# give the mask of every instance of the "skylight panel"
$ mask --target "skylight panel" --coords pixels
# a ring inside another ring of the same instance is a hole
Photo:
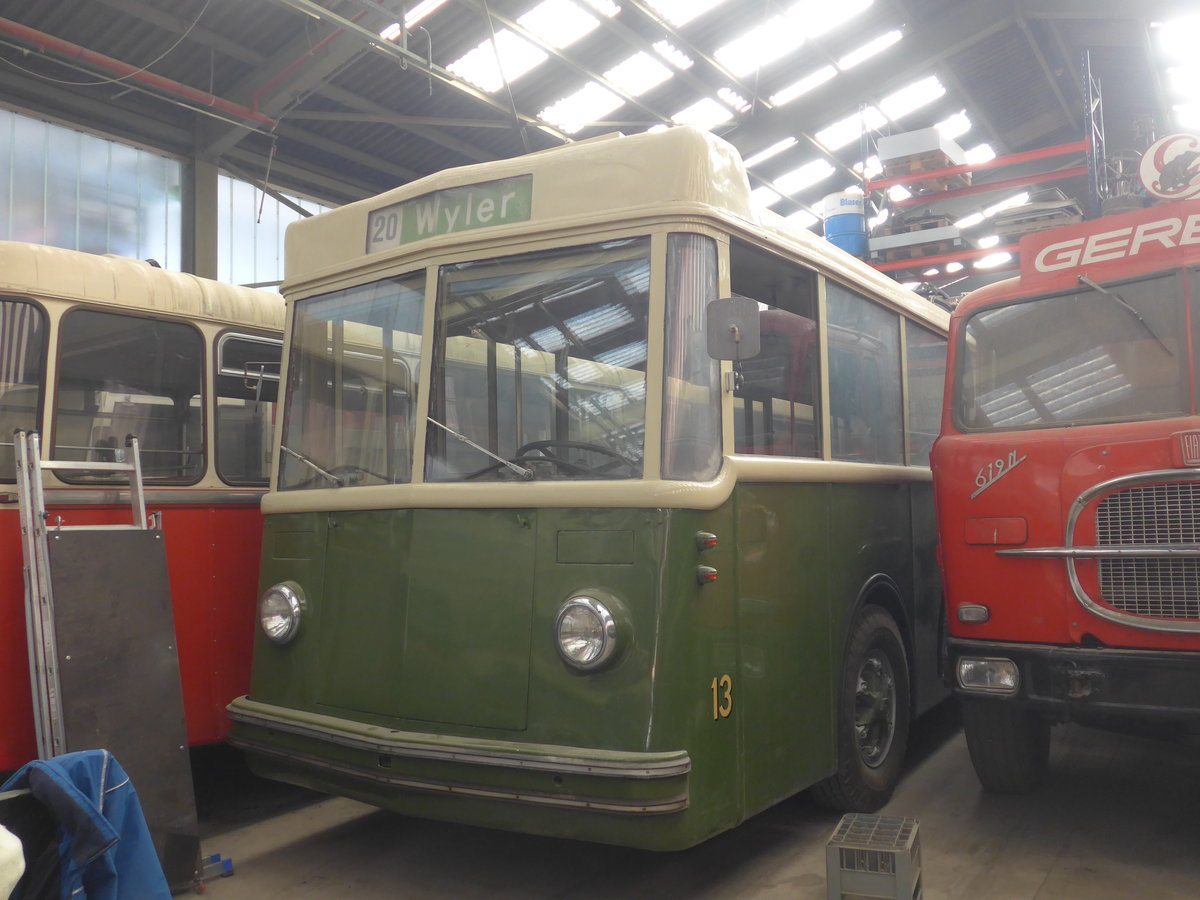
[[[782,195],[773,189],[767,186],[761,186],[750,191],[750,200],[752,205],[759,207],[768,208],[783,199]]]
[[[545,0],[520,17],[517,22],[539,40],[556,49],[563,49],[569,46],[599,26],[599,21],[585,10],[571,0]]]
[[[984,143],[969,149],[964,152],[966,163],[971,165],[975,165],[992,160],[997,156],[990,144]]]
[[[1195,49],[1200,40],[1200,16],[1190,16],[1165,21],[1157,30],[1159,47],[1169,59],[1188,60],[1194,57]]]
[[[923,107],[945,95],[946,90],[936,76],[929,76],[896,91],[882,99],[879,104],[880,110],[892,120],[897,120]]]
[[[872,5],[873,0],[843,0],[834,4],[828,0],[802,0],[789,8],[788,15],[800,25],[805,37],[814,38],[831,31],[840,25],[861,13]]]
[[[647,0],[648,5],[668,22],[677,27],[682,26],[726,1],[724,0]]]
[[[998,253],[990,254],[978,260],[974,264],[974,268],[984,269],[993,268],[1008,262],[1013,258],[1011,253],[1007,252],[1000,252]]]
[[[834,77],[837,73],[837,69],[831,65],[827,65],[813,72],[801,79],[787,86],[769,97],[769,102],[774,106],[781,106],[809,92]]]
[[[509,29],[503,29],[496,33],[494,50],[490,39],[485,40],[446,68],[453,73],[488,92],[499,90],[506,82],[511,83],[547,59],[549,55],[538,46]],[[597,19],[571,0],[544,0],[517,20],[518,24],[545,45],[563,50],[599,26]],[[497,55],[500,61],[499,68],[496,62]]]
[[[744,160],[744,167],[749,168],[755,166],[771,158],[799,143],[795,137],[787,137],[773,144]]]
[[[495,34],[495,50],[490,39],[485,40],[447,67],[449,71],[488,92],[494,92],[503,87],[506,80],[511,83],[547,59],[547,54],[537,46],[508,29],[503,29]],[[501,64],[497,65],[497,54]]]
[[[614,18],[620,11],[620,7],[615,3],[610,0],[581,0],[585,5],[606,18]]]
[[[539,113],[539,118],[557,126],[568,134],[574,134],[590,123],[602,118],[625,103],[624,99],[593,80],[577,91],[559,100]]]
[[[604,73],[604,78],[630,96],[637,97],[673,77],[673,72],[647,52],[639,52],[618,64]]]
[[[973,126],[964,109],[939,122],[934,126],[942,137],[948,140],[952,140],[968,132]]]
[[[445,4],[448,0],[422,0],[406,12],[404,18],[406,27],[411,28]]]
[[[1019,206],[1023,205],[1029,202],[1030,196],[1028,192],[1021,192],[996,203],[984,209],[983,213],[986,217],[990,217],[1002,211]]]
[[[739,112],[746,112],[751,108],[751,104],[741,95],[731,89],[726,87],[718,90],[718,98],[728,106]]]
[[[878,155],[872,155],[865,160],[854,164],[853,170],[869,180],[883,172],[883,165]]]
[[[878,129],[887,122],[887,118],[874,106],[864,108],[861,112],[856,112],[836,122],[817,132],[815,136],[819,143],[830,151],[835,151],[858,139],[865,131]]]
[[[655,51],[673,66],[677,69],[682,71],[691,68],[694,62],[690,57],[680,51],[666,40],[661,40],[656,42],[652,46]]]
[[[1177,124],[1181,128],[1192,130],[1195,129],[1200,129],[1200,103],[1193,103],[1191,104],[1180,104],[1173,107]]]
[[[778,14],[716,50],[713,56],[736,77],[744,76],[789,53],[798,48],[802,40],[793,23],[785,16]]]
[[[837,61],[837,67],[843,71],[851,68],[880,53],[900,40],[903,36],[901,31],[893,30],[875,38],[847,54]]]
[[[704,98],[672,116],[672,120],[677,124],[684,125],[692,125],[703,130],[708,130],[733,118],[734,113],[722,104],[711,98]]]
[[[773,183],[780,191],[790,195],[818,183],[831,175],[836,171],[834,166],[824,159],[817,159],[803,165],[774,179]]]
[[[799,227],[808,228],[816,224],[819,220],[817,216],[807,209],[802,209],[786,217],[787,221]]]

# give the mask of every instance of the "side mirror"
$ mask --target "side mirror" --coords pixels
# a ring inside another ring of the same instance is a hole
[[[736,296],[708,302],[706,309],[706,326],[707,346],[710,357],[720,360],[742,360],[757,356],[760,351],[760,313],[758,301],[750,298]]]

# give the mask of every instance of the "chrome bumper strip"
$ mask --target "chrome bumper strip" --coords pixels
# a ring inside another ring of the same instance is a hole
[[[396,731],[369,737],[352,734],[338,724],[345,720],[317,714],[305,714],[307,721],[298,721],[271,713],[266,705],[240,698],[226,710],[233,721],[383,755],[572,775],[582,775],[629,779],[660,779],[689,774],[691,767],[690,758],[685,750],[656,753],[607,753],[595,750],[593,756],[582,756],[566,748],[553,745],[527,745],[530,749],[519,752],[496,749],[495,742],[458,738],[454,744],[436,744],[420,740],[416,734]],[[253,743],[255,750],[268,749]]]
[[[240,748],[288,762],[298,762],[315,769],[333,772],[360,780],[405,789],[465,798],[507,801],[537,806],[639,815],[658,815],[685,811],[690,802],[686,793],[651,802],[564,795],[556,795],[527,791],[511,791],[392,775],[384,771],[368,771],[306,754],[282,750],[240,738],[231,739],[231,743]]]

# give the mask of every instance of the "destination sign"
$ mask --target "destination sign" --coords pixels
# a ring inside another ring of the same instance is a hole
[[[367,221],[366,253],[374,253],[392,249],[411,242],[448,234],[527,221],[531,218],[532,202],[532,174],[500,180],[440,190],[370,212]]]

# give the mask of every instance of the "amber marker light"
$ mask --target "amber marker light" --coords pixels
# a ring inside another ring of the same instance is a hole
[[[698,551],[706,551],[715,548],[718,544],[718,538],[712,533],[702,531],[696,533],[695,540]]]
[[[715,568],[707,566],[697,566],[697,581],[701,585],[717,581],[718,576],[718,572]]]

